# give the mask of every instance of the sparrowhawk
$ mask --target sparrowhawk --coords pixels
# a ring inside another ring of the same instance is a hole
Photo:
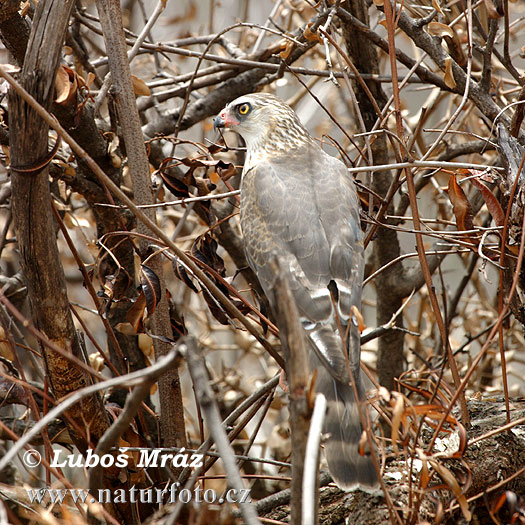
[[[274,95],[260,93],[239,97],[224,108],[214,121],[215,128],[228,128],[240,134],[246,143],[247,149],[241,184],[241,225],[247,258],[272,306],[274,275],[273,257],[277,256],[288,281],[309,343],[311,369],[317,368],[316,391],[324,394],[328,401],[324,429],[328,436],[324,447],[330,473],[339,487],[347,490],[359,485],[374,485],[378,478],[370,457],[359,454],[358,447],[362,431],[359,414],[349,373],[351,370],[359,397],[363,397],[360,367],[360,337],[355,314],[360,308],[364,265],[364,256],[357,195],[354,184],[342,162],[324,152],[301,123],[292,108]]]

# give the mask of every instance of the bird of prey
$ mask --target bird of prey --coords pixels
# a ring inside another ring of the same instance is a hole
[[[316,391],[324,394],[327,400],[327,411],[323,431],[328,434],[324,449],[329,470],[337,485],[346,491],[359,486],[373,486],[377,481],[377,475],[370,457],[359,454],[358,448],[362,429],[350,373],[359,396],[363,396],[360,368],[360,338],[356,316],[360,308],[364,265],[363,243],[356,190],[343,163],[324,152],[301,123],[292,108],[274,95],[260,93],[242,96],[228,104],[214,120],[214,127],[231,129],[241,135],[247,147],[241,185],[241,226],[248,263],[254,271],[272,307],[272,287],[275,280],[273,260],[276,255],[291,289],[308,342],[311,369],[317,369]]]

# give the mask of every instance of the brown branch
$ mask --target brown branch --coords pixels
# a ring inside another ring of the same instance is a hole
[[[167,373],[176,365],[179,360],[179,353],[177,348],[172,348],[168,354],[151,366],[145,369],[141,373],[141,381],[127,397],[123,410],[119,416],[100,439],[93,454],[101,458],[113,448],[122,435],[129,427],[142,404],[149,394],[151,388],[158,380],[162,375]],[[91,494],[97,494],[99,489],[103,488],[104,467],[100,463],[89,470],[89,487]]]
[[[38,174],[29,176],[12,171],[12,203],[14,220],[21,260],[35,321],[39,329],[56,345],[79,358],[83,358],[69,309],[65,280],[56,243],[48,179],[48,167]],[[35,94],[44,106],[49,107],[54,93],[54,80],[63,38],[73,1],[58,2],[46,1],[39,3],[34,19],[30,42],[21,75],[21,80],[28,89]],[[48,126],[34,110],[11,89],[9,95],[10,121],[11,160],[14,165],[34,165],[48,154]],[[83,400],[82,406],[68,412],[66,424],[75,443],[81,452],[85,451],[91,439],[96,441],[110,425],[98,394]],[[55,398],[60,398],[89,384],[89,376],[61,356],[43,346],[46,365]],[[85,421],[90,421],[89,431],[82,434],[77,429],[85,429]],[[75,424],[75,429],[69,422],[69,417]]]
[[[356,30],[367,38],[372,43],[387,53],[388,53],[388,42],[379,36],[376,32],[372,31],[369,27],[344,8],[338,6],[337,13],[342,20],[351,25],[352,29]],[[415,72],[422,81],[436,86],[447,91],[449,90],[444,81],[440,76],[432,72],[421,65],[416,68]],[[397,60],[410,69],[418,62],[396,47],[395,51]]]
[[[398,18],[398,26],[410,37],[414,44],[427,53],[443,72],[446,66],[446,60],[449,56],[441,45],[440,39],[429,34],[413,19],[406,12],[406,10],[400,10],[395,13]],[[500,109],[494,102],[489,93],[481,89],[480,85],[472,79],[468,79],[466,72],[452,59],[451,65],[454,78],[456,85],[453,91],[460,95],[464,94],[467,81],[470,81],[469,92],[469,97],[483,114],[492,122],[493,122],[499,114],[499,119],[508,126],[510,122],[506,115],[500,115]],[[384,8],[386,13],[388,8]]]
[[[286,359],[286,369],[290,392],[290,420],[292,451],[292,460],[291,513],[290,523],[297,525],[302,524],[302,509],[304,461],[312,407],[310,406],[308,389],[310,376],[304,331],[300,323],[298,311],[285,276],[281,269],[278,258],[272,260],[273,272],[277,277],[273,287],[275,297],[272,302],[276,308],[275,314]],[[306,495],[316,499],[318,495]],[[318,521],[314,519],[314,523]]]
[[[421,232],[421,224],[417,201],[417,196],[412,172],[408,167],[405,171],[414,225],[416,232],[416,241],[418,254],[420,259],[422,272],[427,288],[433,311],[439,328],[443,346],[448,358],[449,364],[458,394],[463,422],[465,426],[469,426],[469,415],[464,393],[460,388],[460,379],[458,370],[450,344],[435,292],[432,282],[432,276],[426,256],[425,249]],[[389,54],[390,58],[390,63],[394,73],[396,70],[396,63],[393,50],[395,50],[394,33],[394,24],[392,8],[389,0],[385,4],[385,13],[386,17],[389,43],[389,48],[393,51]],[[394,86],[393,84],[396,123],[396,127],[399,138],[403,136],[403,126],[401,118],[401,108],[398,88],[394,75]],[[405,13],[401,12],[397,14],[401,17]]]
[[[51,422],[58,417],[85,398],[90,396],[94,393],[106,390],[111,388],[136,386],[141,384],[144,372],[142,369],[134,372],[121,376],[105,380],[95,384],[87,386],[80,390],[73,392],[59,403],[44,416],[27,432],[18,440],[0,460],[0,471],[15,457],[17,453]],[[164,366],[167,362],[172,365],[177,353],[175,352],[162,357],[155,366]]]
[[[226,471],[229,485],[241,494],[245,487],[234,458],[234,452],[223,427],[221,417],[215,401],[215,397],[210,385],[201,350],[193,338],[186,338],[183,343],[186,348],[186,358],[193,383],[203,415],[220,454]],[[240,509],[246,525],[255,525],[259,523],[255,509],[251,502],[240,502]]]
[[[126,149],[135,198],[138,205],[148,205],[154,202],[148,161],[136,105],[128,59],[126,54],[125,39],[122,23],[120,3],[113,0],[99,0],[97,4],[107,49],[114,90],[114,96]],[[160,423],[162,444],[166,446],[186,446],[184,413],[178,368],[174,367],[169,373],[164,375],[159,382],[159,393],[161,409]],[[155,354],[157,359],[169,352],[169,345],[161,339],[173,337],[170,320],[168,302],[166,297],[161,255],[149,260],[148,264],[160,281],[161,298],[151,318],[154,333],[162,337],[154,339]],[[151,221],[155,223],[155,211],[147,208],[144,213]],[[141,241],[142,258],[149,255],[147,242]],[[146,233],[150,230],[142,223],[138,223],[138,233]]]

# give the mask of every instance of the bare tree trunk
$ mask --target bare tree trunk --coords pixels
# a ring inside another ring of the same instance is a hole
[[[391,390],[394,390],[394,379],[402,373],[404,366],[403,348],[404,342],[404,333],[398,330],[391,330],[378,339],[377,369],[380,384]],[[403,298],[397,288],[403,276],[403,268],[399,263],[378,275],[375,281],[377,290],[381,290],[376,299],[376,320],[378,326],[388,323],[396,311],[401,307]],[[344,35],[347,49],[354,64],[361,74],[379,74],[377,53],[370,41],[360,32],[355,31],[349,24],[344,23]],[[397,233],[393,230],[380,226],[376,232],[373,249],[374,268],[378,269],[400,255],[400,249]],[[371,130],[377,118],[372,102],[357,81],[354,81],[354,88],[366,131]],[[389,164],[386,135],[380,133],[371,145],[374,164]],[[346,10],[365,24],[369,26],[368,5],[366,0],[348,0],[342,4]],[[392,179],[390,172],[381,172],[374,175],[372,182],[372,189],[384,198],[390,187]],[[387,100],[380,83],[368,80],[367,84],[379,107],[383,108]],[[387,208],[387,214],[393,214],[393,202]],[[400,315],[396,321],[396,327],[404,324]]]
[[[23,270],[36,326],[52,343],[74,357],[84,360],[71,316],[64,275],[59,258],[48,178],[49,172],[47,165],[40,170],[39,166],[48,156],[48,125],[11,89],[9,95],[9,112],[13,210],[14,222]],[[54,83],[62,42],[74,0],[60,2],[46,1],[39,4],[34,17],[33,28],[21,76],[21,83],[44,107],[50,108],[54,94]],[[93,395],[83,400],[80,405],[67,412],[66,424],[75,444],[81,452],[85,451],[91,441],[95,442],[110,425],[99,395]],[[90,377],[80,368],[58,353],[44,346],[42,350],[54,396],[58,399],[91,383]]]
[[[105,39],[114,90],[114,96],[124,139],[133,186],[135,202],[139,205],[152,204],[154,200],[151,185],[149,166],[133,90],[131,76],[125,46],[125,39],[119,2],[114,0],[98,0],[97,5]],[[183,404],[178,369],[175,367],[160,378],[159,384],[161,443],[167,447],[186,447],[186,441]],[[168,338],[173,337],[170,321],[169,308],[166,296],[162,265],[162,256],[157,256],[148,262],[148,266],[155,272],[160,281],[161,299],[152,317],[153,330],[154,334]],[[157,358],[168,353],[171,345],[159,339],[154,339],[155,354]],[[143,258],[149,257],[149,242],[140,239]],[[139,221],[138,231],[146,235],[150,234],[150,229]],[[155,221],[155,214],[154,210],[146,209],[145,212],[151,220]]]

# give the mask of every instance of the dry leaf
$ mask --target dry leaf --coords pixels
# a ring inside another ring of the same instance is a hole
[[[97,372],[101,372],[105,366],[105,362],[104,359],[100,353],[101,352],[94,352],[96,353],[89,354],[89,361],[92,368]]]
[[[146,299],[144,293],[141,292],[126,314],[127,323],[119,323],[116,328],[122,333],[129,335],[130,326],[133,331],[132,336],[144,331],[143,322],[146,306]]]
[[[358,308],[354,305],[351,308],[352,315],[353,315],[358,324],[358,328],[360,332],[361,334],[365,328],[366,330],[366,325],[363,317],[361,313]]]
[[[26,16],[29,11],[30,7],[30,2],[31,1],[27,0],[21,4],[20,7],[20,15],[22,18]]]
[[[309,23],[303,33],[303,37],[304,36],[306,40],[311,41],[321,42],[322,40],[318,33],[316,32],[311,31],[311,29],[312,23]]]
[[[10,151],[8,146],[6,145],[1,145],[0,148],[5,158],[3,159],[5,164],[8,165],[10,164]]]
[[[137,332],[132,325],[128,322],[123,322],[116,325],[115,324],[115,329],[120,333],[124,335],[130,336],[134,336],[137,335]]]
[[[64,66],[60,66],[57,71],[55,82],[55,87],[57,95],[54,101],[60,104],[67,100],[70,92],[70,87],[69,76]]]
[[[153,341],[151,337],[144,333],[138,334],[138,344],[139,348],[145,356],[153,357]]]
[[[405,409],[404,404],[404,400],[403,396],[396,392],[393,392],[397,398],[393,409],[391,437],[392,441],[392,446],[395,454],[399,453],[398,452],[398,448],[399,432],[403,414]]]
[[[505,214],[499,202],[495,196],[489,188],[482,182],[478,179],[472,178],[470,181],[481,193],[489,211],[493,218],[497,226],[503,226],[505,219]]]
[[[89,71],[88,76],[86,82],[86,86],[89,88],[92,84],[94,81],[96,77],[94,73],[90,72]]]
[[[429,461],[432,466],[454,494],[464,517],[467,522],[471,521],[472,517],[465,494],[463,494],[460,485],[450,470],[449,470],[437,461],[430,459]]]
[[[294,45],[295,44],[291,41],[286,41],[281,44],[282,51],[279,54],[282,59],[285,60],[289,57],[293,49]]]
[[[444,15],[444,14],[439,4],[438,0],[432,0],[432,5],[436,11],[442,15]]]
[[[454,32],[449,26],[438,22],[430,22],[427,27],[427,31],[430,35],[435,36],[441,37],[448,36],[453,38]]]
[[[450,200],[453,206],[453,210],[456,220],[457,229],[460,231],[474,230],[472,208],[462,188],[458,183],[455,175],[451,175],[450,180],[449,178],[448,192]]]
[[[496,19],[500,18],[504,16],[504,13],[499,11],[492,0],[484,0],[485,8],[486,8],[487,16],[490,19]]]
[[[155,311],[156,307],[160,300],[162,293],[161,294],[160,280],[154,271],[145,264],[141,264],[140,276],[142,293],[144,294],[146,303],[147,313],[147,317],[150,317]]]
[[[452,58],[448,57],[445,60],[445,72],[444,79],[445,83],[450,89],[454,89],[456,87],[456,83],[453,75],[452,68]]]
[[[384,0],[373,0],[374,5],[377,7],[383,7],[384,3]]]
[[[150,89],[143,80],[133,75],[131,75],[133,86],[134,92],[136,96],[148,96],[152,93]]]
[[[216,185],[221,181],[221,178],[219,174],[215,171],[211,171],[209,174],[209,178],[212,183]]]
[[[56,97],[55,102],[61,105],[68,105],[75,99],[78,86],[78,77],[75,71],[66,66],[60,66],[57,71],[55,82]]]
[[[108,153],[110,157],[112,165],[116,168],[120,168],[122,161],[121,157],[117,153],[119,146],[119,139],[118,135],[111,133],[113,132],[108,132],[105,137],[110,139],[108,146]]]
[[[8,360],[9,361],[13,361],[14,357],[12,350],[7,340],[4,329],[0,326],[0,357],[2,357]]]

